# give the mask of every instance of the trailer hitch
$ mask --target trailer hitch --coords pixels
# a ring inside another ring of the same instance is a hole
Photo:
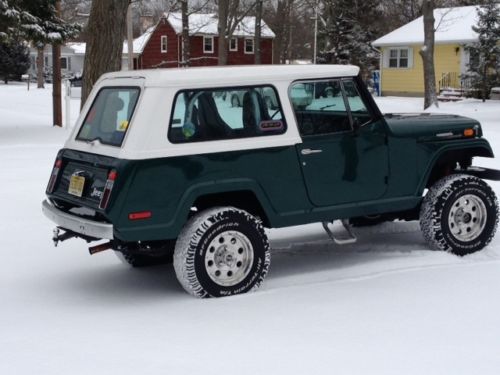
[[[53,235],[52,239],[54,243],[54,246],[57,247],[59,242],[62,242],[72,238],[79,238],[84,239],[87,243],[98,240],[100,239],[80,234],[64,228],[59,227],[55,227],[53,231]],[[61,231],[65,231],[62,234]]]
[[[77,234],[73,232],[69,231],[65,231],[65,232],[61,234],[61,230],[59,227],[55,227],[53,231],[53,235],[52,239],[54,243],[54,246],[57,247],[59,242],[62,242],[67,240],[71,238],[77,237]]]

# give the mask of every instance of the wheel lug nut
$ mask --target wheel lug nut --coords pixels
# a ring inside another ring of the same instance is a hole
[[[228,277],[231,277],[233,273],[231,272],[233,271],[228,271],[227,274]]]
[[[234,238],[232,238],[230,242],[232,243],[230,244],[235,244],[236,243],[236,239]]]
[[[220,276],[221,273],[218,269],[215,273],[215,274],[217,277]]]
[[[242,266],[242,262],[240,261],[239,260],[236,264],[236,265],[238,268]]]
[[[242,254],[243,252],[243,248],[239,248],[238,251],[239,254]]]

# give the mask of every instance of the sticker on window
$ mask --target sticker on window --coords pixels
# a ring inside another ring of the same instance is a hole
[[[284,127],[284,125],[282,121],[273,120],[269,120],[267,121],[261,121],[259,124],[259,129],[262,131],[269,131],[282,130]]]
[[[128,126],[128,121],[126,120],[124,120],[120,122],[117,128],[117,131],[124,132],[127,130]]]

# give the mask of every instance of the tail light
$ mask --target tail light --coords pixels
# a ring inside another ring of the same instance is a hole
[[[113,189],[114,183],[117,177],[117,173],[116,170],[111,170],[108,175],[107,179],[103,193],[99,206],[100,209],[106,209],[106,208],[108,204],[112,189]]]
[[[55,185],[61,169],[62,163],[62,159],[59,158],[55,161],[54,165],[49,182],[47,186],[46,192],[48,193],[52,193],[54,189]]]

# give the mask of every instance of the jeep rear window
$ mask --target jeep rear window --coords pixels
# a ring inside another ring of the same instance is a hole
[[[168,136],[171,143],[180,143],[230,139],[281,134],[286,131],[286,125],[278,95],[275,89],[271,86],[252,86],[250,87],[242,87],[190,90],[180,91],[175,97]]]
[[[98,139],[101,143],[116,146],[121,146],[125,135],[128,129],[130,120],[134,111],[138,98],[140,90],[134,87],[108,87],[100,90],[87,114],[84,122],[76,138],[76,139],[90,142]]]

